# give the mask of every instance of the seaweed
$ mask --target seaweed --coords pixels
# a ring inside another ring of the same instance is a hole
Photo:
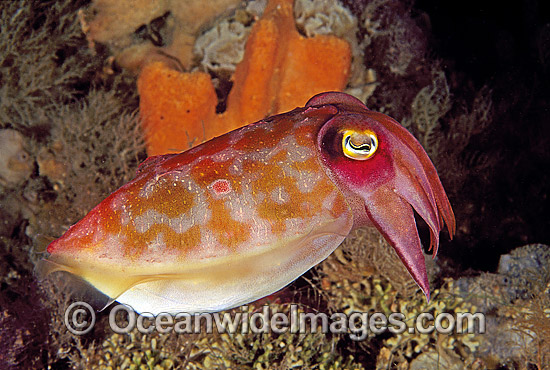
[[[488,157],[487,153],[467,151],[468,145],[472,142],[472,138],[488,129],[492,121],[493,112],[491,91],[486,85],[474,94],[474,98],[470,104],[460,98],[453,98],[444,72],[436,67],[432,72],[432,82],[418,91],[411,105],[411,116],[406,117],[402,122],[404,126],[414,133],[437,166],[439,174],[444,180],[451,194],[461,188],[468,176],[473,174],[478,175],[498,161],[498,157]]]
[[[139,161],[143,159],[143,145],[135,114],[137,102],[135,88],[129,88],[128,80],[124,73],[117,73],[109,69],[107,57],[89,49],[76,14],[84,2],[59,1],[37,2],[14,1],[6,3],[1,9],[0,26],[3,35],[0,39],[0,127],[12,129],[26,138],[29,157],[36,161],[38,170],[22,186],[19,207],[32,222],[28,232],[33,238],[37,234],[58,235],[112,190],[129,179]]]
[[[114,92],[103,92],[94,90],[89,93],[85,102],[77,103],[60,108],[56,117],[52,119],[51,141],[40,149],[38,158],[39,174],[47,179],[44,187],[50,191],[52,199],[39,199],[35,222],[30,222],[34,229],[28,232],[32,235],[39,233],[60,235],[62,231],[82,217],[108,194],[132,178],[138,165],[145,157],[143,153],[144,145],[136,112],[123,112]],[[50,220],[50,224],[40,226],[39,220]]]
[[[95,73],[100,65],[100,61],[94,58],[90,50],[81,46],[84,40],[75,12],[84,2],[62,1],[31,2],[22,0],[5,2],[0,10],[0,28],[2,35],[0,39],[0,126],[23,130],[45,123],[43,113],[52,110],[59,104],[66,104],[85,95]]]
[[[125,74],[114,70],[106,55],[90,50],[80,27],[77,12],[84,2],[60,1],[14,1],[5,3],[0,9],[0,125],[2,132],[10,132],[22,143],[15,154],[19,162],[10,161],[8,169],[21,169],[25,175],[2,187],[0,214],[2,224],[0,250],[3,262],[0,266],[2,313],[2,351],[0,358],[3,367],[34,368],[63,365],[62,353],[69,347],[85,351],[90,341],[72,337],[67,331],[57,310],[64,309],[67,297],[48,281],[38,284],[32,274],[34,261],[39,258],[34,249],[49,236],[58,236],[106,195],[132,176],[139,161],[144,158],[143,142],[135,113],[137,102],[135,91]],[[48,293],[50,299],[44,299],[44,293]]]

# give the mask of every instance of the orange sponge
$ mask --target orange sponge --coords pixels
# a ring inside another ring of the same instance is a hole
[[[261,19],[255,23],[246,45],[243,61],[237,65],[233,78],[234,83],[227,100],[227,110],[221,114],[214,113],[217,102],[215,91],[208,75],[200,72],[183,73],[172,70],[166,65],[157,62],[146,66],[141,72],[138,83],[141,114],[145,129],[148,154],[153,155],[180,152],[209,139],[270,115],[280,113],[304,105],[311,96],[324,91],[341,91],[346,85],[350,73],[351,51],[348,42],[333,36],[316,36],[308,39],[300,35],[295,28],[292,5],[294,0],[270,0]]]
[[[149,156],[174,152],[181,152],[211,137],[206,131],[210,123],[216,118],[215,109],[218,100],[209,75],[205,73],[181,73],[171,69],[161,62],[155,62],[143,67],[138,82],[138,89],[140,97],[140,110],[145,132],[147,151]]]

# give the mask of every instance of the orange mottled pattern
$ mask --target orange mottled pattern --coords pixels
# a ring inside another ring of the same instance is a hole
[[[327,175],[320,162],[316,146],[316,134],[327,117],[308,117],[302,109],[244,127],[181,154],[153,157],[140,166],[136,179],[119,189],[93,210],[61,239],[64,243],[53,242],[49,248],[49,252],[78,251],[115,262],[119,260],[147,263],[212,258],[271,245],[282,238],[291,238],[314,230],[350,211],[346,200]]]

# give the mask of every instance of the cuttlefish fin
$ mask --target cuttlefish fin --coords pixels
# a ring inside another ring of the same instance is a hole
[[[33,249],[32,247],[33,252],[40,254],[45,253],[49,244],[51,244],[56,238],[42,234],[37,234],[33,239]]]
[[[91,269],[85,269],[74,267],[48,259],[43,259],[38,261],[35,267],[34,272],[38,279],[42,280],[52,273],[63,273],[63,276],[58,280],[63,282],[64,288],[74,300],[81,300],[92,305],[96,310],[101,311],[107,307],[117,299],[120,295],[134,286],[149,281],[167,279],[173,279],[177,274],[134,275],[130,274],[106,272],[107,271],[95,271]],[[109,289],[101,289],[96,288],[98,282],[102,283],[100,287],[105,287]]]
[[[158,155],[149,157],[144,160],[138,167],[136,171],[135,177],[138,177],[143,174],[149,172],[167,160],[179,154],[164,154],[162,155]]]
[[[87,281],[71,271],[70,267],[48,260],[44,259],[39,261],[35,266],[34,271],[35,276],[40,280],[44,280],[46,276],[57,271],[61,274],[55,282],[58,287],[59,287],[70,296],[72,300],[79,301],[83,301],[89,304],[96,310],[101,311],[110,305],[114,300],[94,287]]]

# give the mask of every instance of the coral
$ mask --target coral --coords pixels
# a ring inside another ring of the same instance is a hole
[[[210,30],[201,35],[197,40],[194,47],[195,53],[200,59],[200,64],[202,68],[210,72],[223,75],[233,73],[237,64],[243,59],[244,47],[249,31],[243,24],[237,21],[225,19]]]
[[[203,33],[197,37],[194,47],[194,54],[199,64],[196,69],[209,73],[214,76],[213,80],[215,85],[217,76],[228,80],[234,72],[237,64],[241,62],[243,58],[246,41],[250,32],[255,19],[259,18],[265,9],[266,1],[257,0],[248,2],[246,8],[238,8],[235,12],[215,23],[212,28]]]
[[[60,312],[66,305],[56,292],[53,299],[45,301],[47,308],[41,307],[41,298],[32,275],[33,262],[41,257],[32,252],[29,236],[36,242],[44,236],[58,236],[121,182],[133,175],[143,149],[141,134],[135,116],[130,112],[137,107],[125,106],[130,100],[123,91],[107,93],[98,90],[88,91],[90,85],[81,86],[80,78],[91,79],[91,66],[101,66],[91,61],[91,54],[70,49],[80,42],[81,50],[86,50],[84,39],[76,37],[80,32],[75,19],[77,7],[70,1],[66,3],[57,2],[47,11],[33,3],[19,4],[11,1],[2,11],[13,11],[10,16],[2,16],[1,22],[17,19],[27,28],[9,42],[31,51],[24,56],[19,49],[10,50],[10,63],[3,61],[1,69],[5,83],[1,87],[0,111],[2,126],[15,128],[25,140],[28,153],[24,157],[33,171],[22,185],[2,194],[1,201],[2,234],[13,239],[1,243],[2,261],[6,261],[8,267],[2,266],[2,297],[2,347],[7,349],[0,354],[0,367],[5,368],[9,365],[25,368],[45,368],[63,360],[63,353],[71,353],[75,350],[87,351],[88,343],[68,335]],[[33,16],[45,23],[45,29],[32,30]],[[56,70],[56,55],[65,55]],[[78,102],[78,96],[86,90],[87,99]],[[28,69],[29,63],[44,71]],[[49,291],[47,282],[41,282],[40,286]],[[114,87],[125,86],[120,82],[115,82]],[[21,6],[12,9],[11,4]],[[0,43],[7,41],[2,36]],[[42,9],[39,16],[34,13]]]
[[[127,335],[113,334],[104,340],[101,346],[95,349],[92,365],[104,368],[144,368],[167,369],[184,367],[190,369],[219,368],[230,369],[286,369],[290,368],[334,370],[339,369],[350,369],[363,370],[362,366],[354,361],[353,356],[344,357],[332,351],[339,339],[322,333],[298,334],[287,332],[280,334],[268,333],[264,334],[240,333],[231,334],[214,332],[210,334],[203,333],[199,334],[160,334],[156,332],[146,335],[134,330]],[[289,306],[272,304],[270,308],[273,313],[278,312],[289,314]],[[261,306],[250,305],[246,312],[251,313],[261,310]]]
[[[41,343],[42,347],[49,352],[43,356],[43,361],[47,361],[47,364],[52,367],[68,368],[72,364],[74,365],[79,364],[79,368],[89,368],[96,353],[96,345],[89,340],[93,335],[98,336],[102,335],[101,330],[101,324],[105,325],[105,320],[101,321],[101,317],[98,318],[97,325],[98,330],[94,329],[91,333],[86,336],[81,336],[73,335],[66,327],[64,318],[65,310],[73,301],[70,293],[72,288],[69,281],[65,280],[61,274],[50,279],[41,281],[39,287],[42,295],[36,298],[34,308],[41,308],[42,314],[47,313],[47,318],[44,322],[50,328],[47,332],[47,339]]]
[[[459,286],[451,279],[446,279],[443,286],[433,290],[431,300],[427,304],[422,293],[409,290],[406,294],[402,294],[385,278],[363,267],[369,263],[362,262],[365,255],[354,255],[352,260],[342,259],[341,252],[335,251],[320,268],[321,281],[320,285],[321,293],[330,304],[332,309],[349,314],[353,312],[366,312],[370,314],[380,312],[388,315],[394,312],[400,312],[405,315],[405,321],[410,327],[419,313],[430,313],[435,316],[443,312],[452,314],[469,312],[474,313],[479,310],[467,297],[463,297]],[[426,353],[425,361],[431,361],[430,353],[444,353],[450,364],[464,363],[471,368],[476,368],[481,361],[476,353],[482,341],[482,335],[466,333],[439,334],[435,332],[430,334],[415,332],[411,333],[407,330],[400,334],[386,335],[378,354],[377,368],[382,369],[413,365],[412,361],[421,353]],[[368,351],[373,351],[373,343],[374,333],[370,332],[367,340],[359,344]],[[350,265],[346,279],[341,272],[333,273],[335,264]],[[378,265],[380,271],[388,269],[388,265]]]
[[[501,256],[499,267],[500,284],[505,289],[504,294],[499,294],[492,289],[492,300],[497,303],[492,308],[493,315],[486,338],[480,349],[482,354],[496,364],[507,363],[517,368],[526,369],[533,365],[537,370],[550,369],[550,313],[548,309],[550,305],[550,247],[542,244],[530,244],[513,250],[510,254]],[[507,301],[502,304],[502,296],[507,297]]]
[[[509,343],[515,346],[520,346],[519,355],[517,362],[526,368],[531,365],[540,370],[545,370],[550,369],[550,313],[548,309],[550,306],[550,287],[548,283],[548,267],[546,270],[546,286],[540,284],[534,292],[533,297],[527,301],[518,301],[509,309],[504,308],[510,315],[513,322],[511,326],[512,332],[517,334],[515,342]],[[509,357],[502,360],[509,361]]]
[[[54,188],[64,185],[64,181],[69,171],[69,164],[56,159],[63,151],[63,145],[58,141],[51,144],[51,147],[44,147],[39,151],[36,159],[38,166],[40,176],[45,176],[54,184]]]
[[[460,370],[464,369],[464,362],[459,356],[452,352],[443,348],[443,349],[436,351],[423,352],[410,363],[409,370],[443,369],[452,370]],[[479,365],[475,367],[470,367],[473,369],[483,369]]]
[[[2,32],[0,39],[0,126],[4,134],[9,132],[8,145],[1,144],[2,150],[17,149],[10,157],[7,153],[1,157],[11,161],[7,166],[19,174],[18,186],[2,187],[0,213],[3,236],[24,242],[25,249],[18,251],[11,249],[10,260],[20,274],[26,275],[32,272],[28,253],[30,248],[25,233],[27,225],[45,235],[61,231],[76,220],[77,214],[65,221],[73,205],[71,201],[53,203],[56,193],[46,176],[38,176],[36,160],[41,147],[55,147],[52,133],[60,122],[67,125],[67,130],[78,132],[78,120],[64,121],[60,118],[66,109],[88,93],[92,81],[98,82],[96,73],[103,63],[98,57],[94,58],[87,48],[75,14],[82,3],[67,0],[42,2],[14,1],[7,2],[0,7],[0,28]],[[49,210],[53,210],[63,219],[62,223],[50,216]],[[121,102],[117,97],[114,110],[122,113]],[[69,164],[73,156],[68,155],[64,160]],[[79,190],[74,187],[70,192]]]
[[[375,72],[371,69],[364,69],[364,53],[357,36],[357,18],[346,8],[337,1],[327,0],[321,1],[299,0],[294,2],[294,11],[296,26],[299,32],[309,38],[319,35],[332,35],[347,41],[351,47],[352,58],[350,76],[345,92],[354,95],[364,102],[373,93],[377,85]],[[254,20],[259,17],[264,10],[266,1],[250,1],[244,9],[239,9],[233,14],[216,23],[212,28],[198,37],[195,43],[194,53],[199,62],[198,69],[210,73],[217,91],[224,93],[223,86],[235,71],[236,66],[243,58],[245,44]]]
[[[477,293],[463,289],[463,285],[446,277],[442,286],[432,290],[432,298],[428,303],[410,277],[399,263],[394,251],[374,229],[360,229],[351,236],[316,269],[319,292],[332,310],[349,314],[353,312],[382,313],[388,315],[395,311],[405,314],[405,321],[410,327],[419,313],[430,313],[435,316],[443,312],[452,314],[469,312],[474,313],[479,311],[478,302],[472,298]],[[400,334],[385,333],[382,340],[370,331],[366,340],[358,345],[365,350],[378,352],[376,367],[380,369],[393,368],[407,368],[412,365],[427,369],[435,355],[442,356],[450,368],[459,364],[470,369],[483,369],[483,361],[478,353],[483,336],[475,333],[425,334],[406,331]],[[438,268],[428,255],[427,266],[432,286]],[[382,341],[382,348],[375,349],[376,340]]]
[[[238,0],[192,1],[162,0],[152,1],[148,0],[130,1],[96,0],[81,14],[82,28],[90,41],[100,43],[108,46],[119,64],[126,68],[137,70],[152,60],[177,61],[186,69],[190,66],[193,54],[193,45],[197,36],[204,24],[211,22],[222,13],[226,12],[237,4]]]
[[[483,338],[482,334],[472,333],[458,333],[454,332],[447,334],[434,332],[429,334],[423,334],[415,331],[411,334],[407,329],[405,332],[384,341],[385,348],[389,349],[392,355],[388,358],[381,353],[378,365],[383,368],[393,363],[410,362],[417,354],[434,352],[441,353],[447,353],[450,362],[457,363],[453,358],[459,357],[465,367],[469,368],[479,361],[475,353]],[[434,290],[432,298],[429,303],[422,302],[422,295],[397,301],[391,311],[404,313],[406,322],[413,323],[420,313],[430,313],[435,317],[442,313],[451,313],[455,318],[457,313],[477,313],[477,307],[459,295],[453,279],[446,279],[445,284],[440,288]]]
[[[547,368],[548,338],[550,334],[550,318],[547,311],[549,305],[548,286],[549,278],[548,263],[536,271],[522,271],[522,275],[528,275],[530,297],[517,299],[515,291],[526,286],[524,278],[515,278],[511,275],[484,274],[474,278],[462,278],[456,281],[446,278],[443,286],[435,290],[430,303],[426,305],[421,294],[401,298],[386,280],[375,276],[364,278],[359,282],[344,279],[341,284],[329,285],[325,283],[330,299],[347,309],[371,312],[403,312],[410,323],[420,312],[427,312],[436,315],[443,312],[451,313],[478,312],[485,314],[487,332],[483,334],[423,334],[406,332],[383,340],[383,345],[378,355],[377,368],[408,368],[435,368],[436,364],[450,368],[459,368],[478,369],[485,368],[494,369],[506,364],[512,368],[528,369],[530,365],[542,369]],[[522,256],[528,264],[545,259],[548,253],[548,247],[539,245],[531,245],[516,250],[511,254],[517,257]]]
[[[421,138],[422,146],[429,149],[431,156],[438,152],[438,136],[436,130],[441,126],[439,121],[452,107],[450,92],[445,75],[442,71],[434,71],[431,85],[425,86],[418,92],[413,101],[411,106],[412,110],[412,117],[403,125],[409,125],[410,129],[414,132],[416,136]]]
[[[326,0],[317,1],[305,0],[296,0],[294,6],[294,11],[298,28],[302,28],[307,37],[312,37],[315,35],[333,35],[344,38],[345,37],[349,38],[350,43],[357,43],[355,33],[357,26],[357,19],[353,16],[349,10],[340,3]]]
[[[233,77],[234,83],[227,99],[227,110],[223,113],[213,117],[217,103],[213,86],[196,82],[205,80],[206,76],[197,72],[191,76],[175,78],[168,77],[178,73],[168,71],[169,67],[158,62],[143,69],[138,82],[138,87],[141,99],[141,109],[148,145],[148,154],[153,155],[179,151],[272,114],[283,112],[304,104],[313,95],[324,90],[342,90],[347,82],[351,55],[348,43],[333,36],[321,35],[306,39],[295,30],[291,0],[271,0],[261,19],[255,23],[247,41],[243,61],[237,66]],[[186,135],[175,135],[172,129],[177,133],[186,132]],[[169,112],[163,109],[170,106]],[[158,76],[165,76],[159,81]],[[159,96],[167,98],[161,100]]]
[[[498,152],[488,150],[486,142],[480,146],[479,139],[484,135],[489,135],[493,121],[492,91],[486,86],[476,89],[471,87],[465,88],[470,98],[455,98],[451,93],[453,88],[448,81],[458,84],[447,76],[436,62],[430,68],[431,79],[417,91],[410,104],[410,112],[404,113],[404,117],[401,121],[402,125],[414,134],[426,150],[436,166],[439,175],[449,194],[450,199],[461,199],[453,202],[455,213],[462,216],[457,229],[457,243],[462,238],[468,238],[475,228],[479,231],[486,227],[488,233],[492,233],[489,222],[480,222],[487,199],[477,199],[475,189],[481,188],[487,184],[490,171],[499,161],[500,156]],[[502,220],[498,220],[499,228]]]
[[[481,158],[471,155],[461,160],[461,156],[474,135],[483,132],[492,121],[492,109],[491,92],[486,86],[477,91],[469,107],[466,102],[454,102],[453,104],[449,86],[444,72],[436,68],[432,72],[432,83],[419,90],[412,103],[412,116],[405,119],[403,125],[412,131],[426,149],[433,160],[445,164],[442,172],[446,179],[453,182],[460,181],[458,177],[463,178],[468,171],[479,173],[489,166],[491,162],[488,158]],[[445,116],[455,107],[450,117]],[[447,122],[441,124],[444,117]],[[450,127],[446,131],[445,126]]]
[[[469,346],[478,362],[483,363],[485,368],[494,369],[499,368],[504,364],[512,368],[526,369],[534,366],[539,369],[546,368],[550,330],[550,318],[547,308],[550,304],[548,289],[550,281],[550,261],[549,257],[550,247],[539,244],[532,244],[514,250],[508,255],[502,256],[498,274],[483,274],[473,277],[464,277],[452,282],[450,292],[456,301],[466,303],[466,307],[474,307],[476,311],[484,314],[486,321],[486,331],[474,347]],[[443,287],[440,293],[448,289]],[[464,344],[464,337],[459,340]],[[465,312],[461,309],[454,312]]]
[[[111,174],[101,167],[112,164],[119,172],[113,175],[120,176],[121,171],[127,171],[125,176],[130,176],[137,164],[137,159],[133,162],[125,153],[133,154],[143,149],[143,144],[133,146],[124,139],[117,145],[117,138],[104,131],[106,125],[117,126],[120,116],[125,117],[137,106],[125,79],[117,76],[106,76],[102,68],[105,60],[88,49],[76,15],[81,3],[67,0],[40,2],[11,1],[0,8],[0,27],[2,34],[0,42],[0,126],[4,132],[18,131],[10,145],[23,145],[25,151],[19,150],[17,167],[27,180],[2,199],[2,216],[8,229],[14,232],[21,228],[34,238],[39,233],[46,235],[59,235],[113,188],[98,190],[102,181]],[[89,93],[93,84],[99,89],[107,87],[117,92],[103,95],[97,105],[79,101]],[[123,119],[122,123],[128,123],[122,131],[112,130],[123,138],[134,134],[132,141],[140,142],[141,134],[134,121]],[[76,164],[75,159],[93,150],[95,158]],[[62,131],[72,139],[67,142],[58,138]],[[85,121],[97,130],[85,133]],[[108,180],[115,188],[119,180],[112,178]],[[120,163],[113,162],[121,154]],[[87,133],[98,136],[85,138]],[[103,143],[93,142],[99,137]],[[79,111],[88,116],[78,116]],[[113,120],[107,124],[102,119]]]
[[[364,55],[363,64],[369,68],[367,72],[376,80],[369,79],[371,83],[365,86],[373,88],[372,94],[368,95],[367,105],[394,117],[400,121],[409,114],[411,102],[418,90],[430,81],[430,66],[432,62],[425,59],[427,47],[426,37],[427,32],[422,28],[422,18],[414,15],[411,11],[411,2],[395,0],[376,0],[360,3],[349,0],[343,2],[353,9],[359,20],[357,34],[360,48]]]
[[[338,37],[320,35],[310,38],[304,38],[295,29],[291,0],[271,0],[268,5],[260,21],[256,22],[246,45],[244,60],[237,67],[234,77],[234,87],[228,98],[228,107],[227,116],[235,115],[233,129],[245,122],[253,122],[266,116],[289,110],[304,104],[315,93],[331,89],[340,90],[344,87],[348,79],[350,60],[350,46]]]
[[[364,65],[364,47],[360,43],[357,36],[358,24],[357,18],[352,14],[350,10],[343,6],[340,2],[331,0],[314,1],[308,0],[296,0],[294,6],[294,11],[296,19],[296,25],[299,30],[308,37],[312,37],[316,35],[333,35],[347,41],[351,45],[352,58],[350,76],[345,92],[355,96],[364,102],[373,94],[377,86],[376,79],[376,75],[373,69],[366,69]]]

